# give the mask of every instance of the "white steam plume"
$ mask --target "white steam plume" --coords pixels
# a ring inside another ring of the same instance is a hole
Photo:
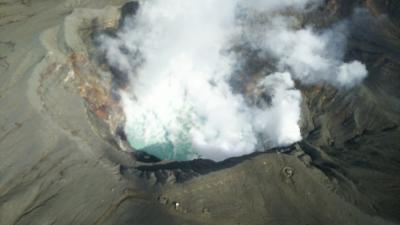
[[[200,157],[220,160],[253,152],[258,149],[287,145],[302,139],[299,126],[301,95],[295,88],[294,79],[306,83],[328,82],[339,87],[348,87],[360,82],[368,74],[364,65],[356,61],[348,63],[343,62],[346,37],[346,27],[344,23],[327,30],[318,32],[311,27],[297,29],[295,17],[279,16],[279,12],[287,10],[298,12],[303,12],[321,3],[321,0],[291,0],[279,1],[243,0],[155,0],[143,2],[135,18],[128,21],[116,37],[101,36],[101,41],[108,63],[129,76],[131,82],[126,90],[121,90],[122,101],[127,119],[125,130],[132,147],[145,150],[161,158],[182,160]],[[277,62],[276,73],[265,74],[247,94],[233,92],[229,82],[242,60],[231,50],[233,46],[247,42],[251,49],[259,51],[261,56],[270,56]],[[247,95],[252,95],[266,103],[261,106],[249,103]],[[264,15],[259,21],[255,15]]]
[[[272,12],[284,10],[288,9],[296,11],[303,11],[309,8],[311,9],[318,5],[322,3],[322,0],[282,0],[278,1],[268,0],[248,0],[246,1],[242,1],[239,3],[242,8],[248,9],[252,9],[257,11],[268,12]]]
[[[278,60],[278,70],[282,71],[291,70],[294,78],[306,84],[327,82],[338,87],[349,87],[361,82],[366,77],[367,73],[366,67],[358,61],[347,62],[343,62],[346,45],[347,35],[347,23],[343,22],[335,25],[329,29],[316,32],[311,26],[301,29],[295,29],[298,22],[294,17],[275,16],[270,20],[255,25],[245,27],[244,40],[249,43],[257,50],[262,50],[264,54],[271,55]]]

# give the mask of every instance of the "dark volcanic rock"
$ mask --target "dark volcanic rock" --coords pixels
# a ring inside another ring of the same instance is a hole
[[[120,28],[123,27],[124,24],[126,19],[134,17],[139,9],[140,5],[139,2],[135,1],[131,1],[133,2],[129,2],[123,5],[121,9],[121,17],[119,21],[119,26]]]
[[[400,121],[400,33],[398,7],[393,7],[399,2],[391,1],[367,1],[365,5],[369,11],[361,11],[356,14],[352,24],[347,56],[348,59],[358,59],[366,63],[369,73],[368,77],[361,86],[352,90],[338,90],[328,87],[320,87],[308,88],[304,90],[308,107],[310,111],[311,123],[308,127],[314,127],[309,133],[307,140],[321,149],[342,171],[355,185],[358,190],[367,197],[378,214],[399,220],[400,203],[399,203],[400,189],[396,188],[400,186],[399,174],[400,170],[400,132],[398,128]]]

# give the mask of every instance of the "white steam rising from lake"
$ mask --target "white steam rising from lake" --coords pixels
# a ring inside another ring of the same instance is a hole
[[[324,31],[317,31],[311,27],[300,28],[298,19],[291,16],[284,16],[280,12],[290,10],[296,12],[304,12],[322,3],[318,0],[287,0],[281,1],[263,0],[153,0],[143,2],[135,18],[131,18],[119,32],[116,37],[101,36],[102,44],[108,63],[129,76],[131,82],[126,89],[121,90],[122,102],[127,117],[125,130],[132,146],[136,149],[143,149],[161,158],[184,160],[199,157],[220,160],[249,153],[269,147],[288,145],[302,139],[299,124],[301,113],[300,105],[302,100],[300,91],[296,90],[294,80],[307,84],[327,82],[338,87],[348,87],[360,83],[367,74],[365,66],[357,61],[343,63],[346,40],[346,24],[342,23]],[[255,81],[247,85],[249,91],[245,94],[234,91],[230,81],[237,76],[243,64],[244,58],[231,49],[238,45],[246,46],[251,51],[257,51],[261,58],[270,58],[276,65],[275,72],[262,72]],[[250,103],[249,96],[260,98],[265,104],[258,105]]]

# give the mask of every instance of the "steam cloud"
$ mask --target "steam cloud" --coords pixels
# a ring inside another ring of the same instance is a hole
[[[308,84],[327,82],[338,87],[350,87],[361,82],[368,75],[364,65],[357,61],[343,62],[346,43],[347,24],[343,22],[325,30],[316,30],[312,27],[300,28],[298,19],[283,12],[303,13],[321,4],[321,0],[286,0],[282,1],[254,0],[155,0],[143,2],[136,16],[129,19],[115,37],[101,36],[102,48],[109,64],[128,76],[130,80],[128,87],[120,91],[127,120],[125,129],[131,144],[137,149],[143,149],[157,156],[167,159],[188,159],[200,157],[218,160],[250,153],[258,149],[287,145],[302,139],[298,123],[301,115],[300,104],[302,100],[300,91],[296,90],[294,80]],[[242,66],[244,59],[233,50],[235,46],[245,46],[249,51],[257,52],[259,58],[274,62],[274,72],[263,71],[261,78],[247,84],[246,94],[235,91],[230,81],[238,76],[238,71]],[[255,98],[260,104],[253,103],[250,98]]]

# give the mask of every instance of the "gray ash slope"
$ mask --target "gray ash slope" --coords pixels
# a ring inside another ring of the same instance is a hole
[[[82,97],[82,89],[76,88],[80,78],[70,76],[74,61],[84,61],[84,41],[79,40],[86,32],[84,28],[91,26],[94,17],[106,24],[111,21],[118,21],[119,12],[118,7],[103,8],[108,5],[122,5],[124,1],[3,1],[0,5],[0,53],[0,224],[237,224],[399,224],[400,183],[399,176],[400,164],[399,117],[400,105],[399,80],[400,8],[397,1],[328,1],[327,6],[306,19],[329,23],[318,19],[328,14],[332,20],[349,16],[355,4],[363,5],[376,17],[386,14],[382,19],[355,24],[351,34],[347,57],[364,61],[370,73],[361,86],[349,91],[339,91],[328,86],[304,87],[302,91],[305,97],[302,130],[305,139],[287,152],[276,151],[240,157],[217,164],[207,161],[156,164],[138,163],[132,155],[119,150],[110,137],[107,125],[96,117],[103,114],[89,112],[90,105]],[[82,36],[72,36],[71,31],[79,32]]]

